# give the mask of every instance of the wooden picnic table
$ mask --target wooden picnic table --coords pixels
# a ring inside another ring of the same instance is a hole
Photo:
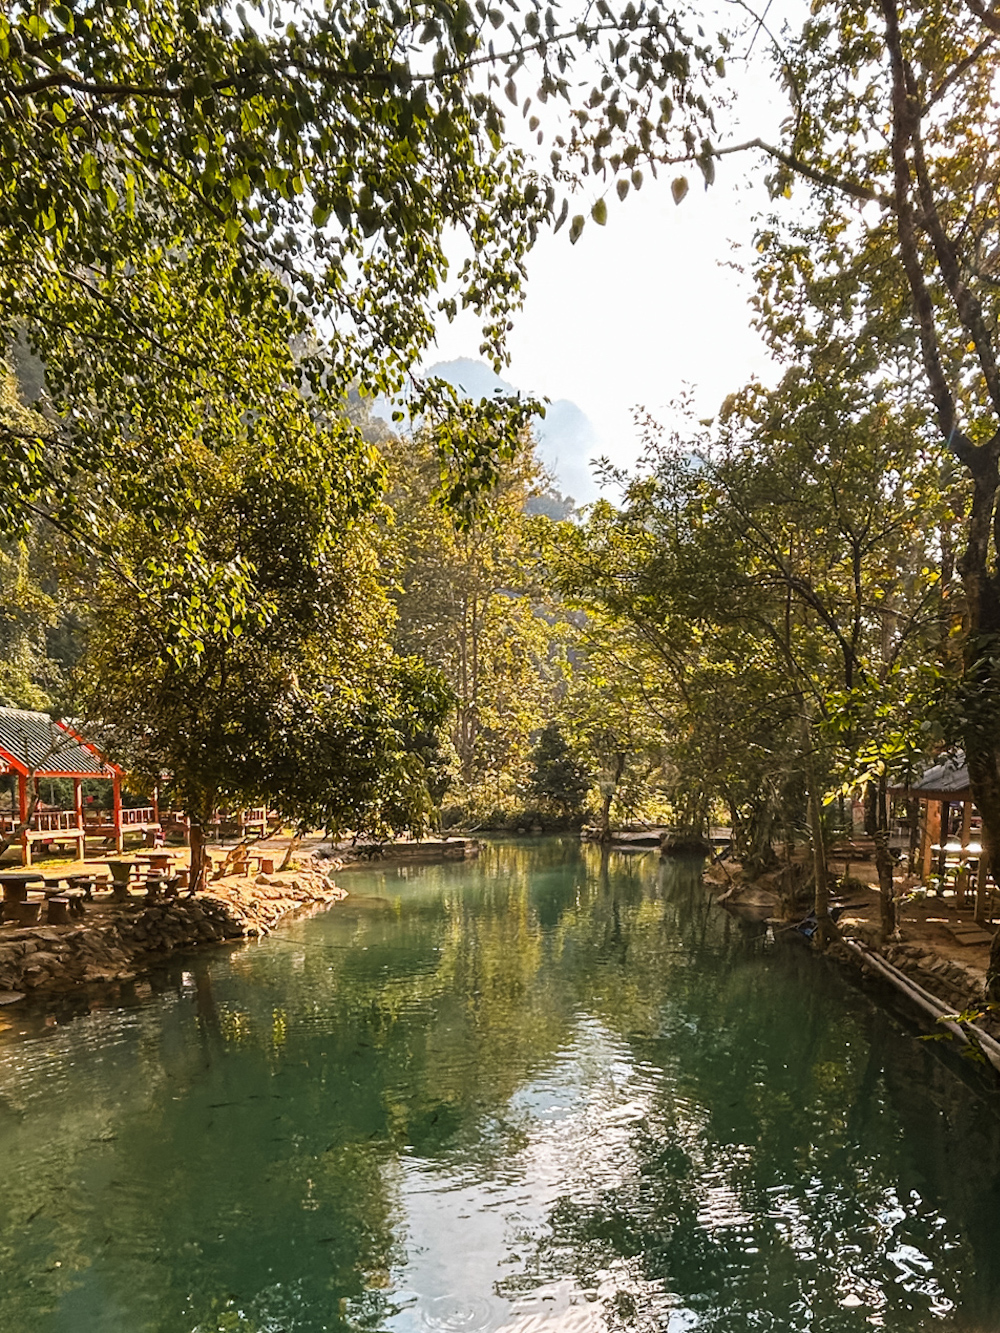
[[[77,872],[66,876],[67,882],[73,892],[82,892],[84,901],[93,901],[93,889],[99,882],[103,887],[107,882],[107,875],[99,870],[90,872]]]
[[[945,852],[946,856],[964,859],[971,858],[977,858],[982,855],[983,849],[981,844],[977,842],[971,842],[964,846],[958,841],[950,840],[943,844],[936,844],[932,846],[931,851],[937,853]]]
[[[137,865],[148,865],[150,869],[158,871],[169,870],[176,862],[176,854],[171,851],[153,851],[136,854],[134,860]]]
[[[112,875],[112,892],[115,899],[120,901],[128,899],[129,889],[134,870],[138,879],[139,867],[136,857],[116,857],[107,859],[107,863]]]
[[[5,872],[0,875],[0,883],[3,889],[3,901],[8,904],[26,901],[29,885],[43,882],[41,874],[36,871],[23,871],[21,872]]]

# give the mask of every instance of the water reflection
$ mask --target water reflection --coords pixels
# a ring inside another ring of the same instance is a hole
[[[356,873],[348,901],[257,946],[168,968],[139,1002],[90,1014],[0,1050],[0,1328],[6,1333],[238,1333],[392,1330],[684,1330],[1000,1330],[998,1118],[948,1064],[804,953],[779,948],[708,903],[694,867],[606,854],[556,840],[492,846],[478,864]]]

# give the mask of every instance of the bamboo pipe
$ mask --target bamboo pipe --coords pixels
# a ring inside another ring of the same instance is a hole
[[[911,981],[880,956],[868,952],[851,939],[843,942],[866,963],[872,966],[900,990],[920,1008],[934,1018],[936,1022],[952,1011]],[[969,1044],[969,1037],[954,1021],[947,1021],[939,1025],[947,1029],[965,1045]]]
[[[940,999],[929,992],[879,955],[873,953],[854,941],[845,938],[844,943],[864,961],[872,965],[923,1009],[937,1019],[954,1012],[953,1008],[946,1007]],[[1000,1042],[971,1021],[964,1026],[975,1035],[978,1044],[993,1065],[1000,1071]],[[946,1028],[968,1045],[970,1041],[968,1034],[954,1022],[948,1021],[938,1025]]]

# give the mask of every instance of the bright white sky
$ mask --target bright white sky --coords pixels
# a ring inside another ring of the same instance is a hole
[[[609,222],[602,229],[589,220],[576,246],[569,245],[567,225],[556,237],[546,233],[530,256],[527,302],[510,337],[511,366],[503,376],[523,391],[574,401],[592,421],[600,438],[599,450],[620,463],[630,462],[637,451],[631,410],[639,403],[655,413],[690,384],[699,416],[714,416],[723,398],[754,375],[772,381],[775,372],[750,322],[749,281],[724,264],[742,257],[731,245],[738,242],[747,261],[756,214],[770,207],[762,181],[767,166],[759,153],[745,153],[719,161],[716,182],[706,193],[696,168],[688,174],[692,189],[679,207],[670,195],[671,170],[654,181],[646,170],[644,187],[621,204],[609,188]],[[760,135],[774,143],[784,104],[762,57],[748,70],[730,66],[740,96],[732,127],[736,141]],[[479,356],[477,331],[473,319],[461,319],[440,329],[436,353],[427,361]],[[570,211],[589,214],[592,197],[581,196]]]

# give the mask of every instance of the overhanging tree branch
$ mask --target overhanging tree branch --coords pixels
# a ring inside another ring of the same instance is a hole
[[[923,360],[940,428],[952,450],[961,461],[972,468],[977,460],[976,445],[958,428],[955,400],[946,377],[938,343],[933,301],[921,267],[916,221],[911,201],[911,172],[907,151],[910,143],[916,106],[912,102],[907,90],[898,16],[894,0],[881,0],[892,78],[892,110],[893,120],[891,146],[894,178],[894,206],[902,262],[911,293]]]
[[[738,144],[713,148],[710,156],[717,158],[757,149],[780,162],[797,175],[801,175],[817,184],[830,188],[863,202],[876,202],[886,209],[894,206],[894,197],[883,192],[857,182],[844,179],[807,163],[758,137]],[[663,157],[658,160],[664,165],[696,164],[702,155],[693,151],[684,155]]]

